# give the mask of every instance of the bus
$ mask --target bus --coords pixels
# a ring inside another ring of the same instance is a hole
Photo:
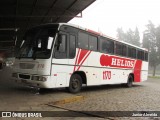
[[[139,82],[147,80],[148,72],[148,52],[146,49],[135,46],[115,39],[94,31],[74,25],[66,23],[53,23],[51,24],[46,24],[37,26],[30,29],[26,32],[21,43],[19,52],[17,54],[14,64],[14,69],[12,74],[12,78],[17,82],[27,86],[31,86],[37,88],[67,88],[71,93],[75,93],[79,92],[83,86],[92,86],[114,84],[123,84],[130,88],[133,84],[133,82]]]

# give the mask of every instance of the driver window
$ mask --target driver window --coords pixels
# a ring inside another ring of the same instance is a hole
[[[60,35],[58,40],[59,46],[59,52],[66,52],[66,35]]]
[[[54,57],[58,59],[68,58],[67,57],[67,35],[65,34],[60,34],[59,33],[58,38],[56,42],[55,49]]]

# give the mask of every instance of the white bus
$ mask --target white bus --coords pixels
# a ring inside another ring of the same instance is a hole
[[[51,24],[41,25],[33,28],[27,31],[24,37],[18,54],[15,60],[14,67],[14,71],[12,76],[17,83],[21,83],[25,85],[34,87],[39,88],[55,88],[66,87],[70,92],[75,93],[79,92],[83,86],[90,86],[112,84],[124,84],[130,88],[134,82],[139,82],[147,80],[148,72],[148,51],[143,48],[137,47],[127,43],[119,41],[88,29],[73,25],[65,23],[57,23],[55,24]]]

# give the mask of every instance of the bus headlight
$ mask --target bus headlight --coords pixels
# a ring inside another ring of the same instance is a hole
[[[32,76],[32,80],[41,81],[45,82],[47,79],[46,77],[42,76]]]
[[[18,78],[18,74],[16,73],[12,73],[12,77]]]

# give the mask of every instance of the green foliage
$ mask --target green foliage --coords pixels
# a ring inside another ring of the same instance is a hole
[[[160,79],[160,76],[148,76],[149,78]]]
[[[160,64],[160,26],[156,27],[155,26],[150,20],[149,22],[146,26],[146,29],[143,34],[143,44],[142,42],[143,47],[148,49],[149,51],[149,62],[150,66],[154,68],[153,71],[153,76],[155,76],[156,68],[156,66]]]

